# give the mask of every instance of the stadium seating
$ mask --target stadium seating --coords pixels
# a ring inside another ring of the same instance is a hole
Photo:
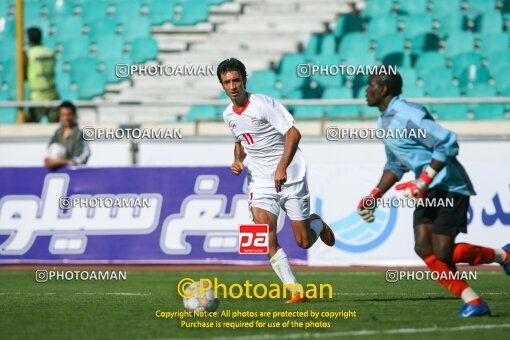
[[[57,81],[68,78],[76,85],[76,89],[70,89],[64,86],[59,86],[59,92],[65,92],[65,97],[74,99],[77,94],[80,99],[88,99],[93,93],[104,94],[104,82],[115,83],[123,80],[116,77],[113,71],[116,63],[143,63],[149,60],[155,60],[158,52],[157,42],[151,35],[151,26],[169,23],[176,25],[194,25],[208,19],[210,5],[218,5],[229,0],[134,0],[130,1],[118,0],[79,0],[73,1],[61,0],[24,1],[24,28],[37,27],[42,31],[44,45],[56,50],[57,65],[68,64],[74,66],[76,60],[87,58],[95,59],[95,64],[108,72],[95,72],[91,77],[94,81],[85,80],[87,73],[81,73],[74,68],[70,74],[65,74],[62,67],[57,67]],[[2,0],[0,4],[0,31],[0,64],[9,66],[9,60],[14,59],[14,40],[15,28],[12,16],[8,17],[9,12],[14,14],[14,0]],[[9,89],[8,94],[15,86],[15,68],[2,72],[0,80],[4,87]],[[124,54],[129,50],[129,55]],[[102,88],[103,92],[97,93]]]
[[[289,51],[280,59],[276,69],[249,74],[249,91],[264,93],[280,98],[351,98],[359,95],[366,85],[368,76],[299,76],[298,64],[328,65],[339,64],[362,65],[381,63],[385,65],[396,65],[404,80],[404,97],[476,95],[471,89],[483,85],[492,86],[498,96],[510,92],[510,81],[507,76],[510,66],[510,1],[482,0],[418,0],[414,1],[394,0],[367,0],[361,13],[342,15],[331,21],[328,31],[312,34],[302,51]],[[57,58],[57,81],[70,86],[59,85],[59,90],[71,98],[87,99],[102,88],[104,93],[106,83],[116,83],[122,80],[113,71],[117,63],[143,63],[157,58],[158,46],[151,34],[152,26],[170,23],[174,26],[195,25],[208,19],[210,4],[222,4],[226,0],[76,0],[38,0],[25,2],[25,28],[38,25],[43,31],[45,45],[55,49]],[[0,2],[0,19],[5,18],[4,25],[0,25],[0,64],[4,69],[0,74],[1,89],[10,97],[15,88],[14,74],[5,70],[11,69],[14,46],[13,0]],[[345,107],[344,111],[330,108],[308,108],[294,107],[298,117],[304,117],[306,112],[316,115],[334,117],[376,116],[360,106]],[[440,118],[469,119],[468,111],[473,112],[473,119],[484,119],[485,115],[477,113],[473,106],[460,106],[455,104],[437,114]],[[91,78],[97,80],[96,85],[84,80],[87,73],[92,72]],[[495,117],[502,117],[500,109],[496,109]],[[208,108],[202,106],[200,112],[210,112]]]
[[[359,118],[358,105],[343,105],[341,106],[332,106],[327,108],[327,116],[332,118],[336,117],[347,118]],[[342,88],[329,88],[323,93],[322,98],[325,99],[350,99],[353,97],[352,90],[347,88]]]
[[[402,1],[398,0],[367,0],[361,15],[352,14],[340,16],[334,24],[332,33],[314,33],[306,44],[303,53],[288,53],[280,60],[275,83],[283,98],[352,98],[353,93],[363,99],[368,76],[345,75],[336,77],[320,75],[309,77],[296,77],[296,65],[304,63],[315,65],[333,65],[338,63],[352,65],[372,65],[379,62],[385,65],[396,65],[404,81],[403,98],[474,96],[477,90],[490,85],[496,95],[510,92],[510,81],[506,75],[510,73],[509,36],[502,21],[510,7],[506,10],[497,7],[495,1],[472,0],[468,1],[454,0],[450,1],[434,0]],[[364,106],[336,106],[321,108],[317,106],[296,106],[293,111],[297,118],[312,117],[343,117],[377,117],[380,113]],[[476,106],[460,104],[430,105],[437,118],[451,120],[484,119],[490,115],[490,105]],[[273,87],[262,84],[266,82],[272,84],[274,76],[268,76],[253,88],[275,91]],[[503,104],[493,108],[495,119],[503,119]]]
[[[212,119],[217,119],[219,116],[217,110],[214,106],[193,106],[186,116],[187,121],[195,121],[201,119],[211,120]]]

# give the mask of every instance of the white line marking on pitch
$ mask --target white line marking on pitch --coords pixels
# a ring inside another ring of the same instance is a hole
[[[308,333],[310,332],[281,335],[260,335],[231,337],[212,337],[208,339],[218,340],[235,339],[243,340],[254,339],[287,339],[310,338],[340,337],[343,336],[369,336],[383,334],[408,334],[421,333],[444,332],[466,331],[482,329],[489,329],[510,328],[510,324],[490,324],[486,325],[475,325],[452,327],[407,328],[383,330],[366,330],[339,332],[317,333]]]
[[[138,293],[118,292],[109,292],[105,293],[87,292],[79,292],[74,294],[79,295],[110,295],[129,296],[148,296],[153,295],[150,293]]]

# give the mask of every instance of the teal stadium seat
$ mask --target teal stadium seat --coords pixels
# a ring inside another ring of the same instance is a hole
[[[505,50],[503,51],[499,51],[495,52],[488,56],[488,65],[487,65],[490,71],[491,69],[491,74],[495,75],[498,73],[498,69],[503,66],[506,65],[510,65],[510,50]]]
[[[29,22],[34,19],[41,18],[43,14],[43,9],[45,8],[45,4],[41,2],[30,2],[24,1],[24,5],[23,7],[24,11],[23,14],[24,22]]]
[[[360,65],[364,66],[369,65],[375,65],[375,59],[373,54],[369,53],[367,54],[361,54],[358,56],[350,56],[344,59],[342,59],[346,65],[352,65],[356,67]],[[354,75],[345,74],[344,79],[348,81],[353,81],[354,79]]]
[[[8,94],[12,99],[16,98],[17,91],[16,86],[17,82],[16,73],[16,63],[15,59],[11,59],[2,61],[1,66],[2,64],[2,70],[3,86],[8,93]]]
[[[420,14],[421,15],[426,13],[427,9],[427,0],[417,0],[409,1],[403,0],[399,0],[397,1],[396,1],[398,9],[397,12],[402,15]]]
[[[76,40],[84,38],[83,31],[83,24],[81,19],[72,17],[64,17],[55,22],[55,39],[60,42],[67,40],[76,39]]]
[[[279,90],[273,87],[269,87],[265,88],[260,88],[256,91],[249,90],[249,92],[254,93],[258,93],[266,95],[275,99],[281,99],[282,97],[282,96]]]
[[[470,111],[474,112],[474,120],[504,120],[504,105],[500,104],[494,104],[473,104],[469,105]],[[470,88],[466,89],[466,95],[469,97],[495,97],[497,92],[495,87],[491,85],[487,84],[476,84]]]
[[[124,43],[123,39],[119,36],[113,35],[102,35],[96,39],[95,44],[95,55],[98,60],[103,62],[112,59],[119,58],[123,55],[124,47]]]
[[[480,66],[482,62],[482,57],[478,54],[474,52],[469,52],[463,53],[457,55],[453,57],[452,61],[453,65],[452,64],[453,77],[458,78],[464,70],[466,68],[472,65]]]
[[[376,59],[381,60],[389,54],[394,53],[402,53],[404,46],[405,41],[403,36],[398,34],[391,35],[387,35],[383,36],[377,39],[377,45],[376,49],[375,54]]]
[[[440,47],[440,38],[436,34],[430,33],[426,33],[424,34],[420,34],[415,36],[411,38],[411,54],[419,55],[425,52],[438,51]]]
[[[402,98],[420,98],[424,97],[424,89],[416,84],[408,84],[403,87]]]
[[[282,93],[282,98],[291,99],[302,99],[304,98],[304,94],[302,89],[296,89],[288,93]]]
[[[122,35],[126,42],[131,42],[137,39],[150,37],[151,31],[150,21],[146,18],[140,18],[135,21],[125,22],[122,27],[123,27],[123,31]]]
[[[108,2],[100,0],[90,1],[81,3],[80,6],[81,8],[80,17],[85,24],[88,24],[98,20],[104,19],[108,14],[108,7],[110,6]]]
[[[122,56],[105,60],[103,63],[104,71],[105,78],[108,83],[117,83],[130,78],[128,77],[117,77],[115,70],[117,64],[124,64],[131,65],[132,63],[131,59],[127,56],[122,55]]]
[[[342,58],[356,57],[365,55],[370,53],[370,38],[364,33],[356,32],[346,34],[340,41],[339,53]]]
[[[309,106],[297,106],[293,107],[293,116],[297,118],[320,118],[324,117],[324,113],[325,113],[324,107],[323,107],[319,105],[313,105]]]
[[[459,12],[453,12],[449,14],[441,14],[436,17],[436,19],[439,24],[438,32],[440,36],[444,37],[453,32],[460,31],[464,30],[466,25],[464,16]],[[444,3],[449,3],[448,1]]]
[[[0,124],[12,124],[17,122],[17,113],[16,108],[0,108]],[[1,91],[0,92],[0,101],[6,101],[10,99],[8,93]]]
[[[492,12],[497,9],[496,8],[496,0],[467,0],[467,9],[469,13],[485,13]]]
[[[117,35],[117,27],[119,26],[115,20],[111,19],[103,19],[94,21],[89,24],[89,39],[91,42],[95,42],[102,36]]]
[[[79,96],[75,88],[73,87],[70,75],[68,72],[56,72],[56,81],[57,91],[61,100],[67,100],[71,101],[78,100]]]
[[[335,106],[330,106],[326,108],[327,116],[331,118],[356,118],[360,117],[358,107],[357,105],[337,105]],[[322,99],[351,99],[353,96],[352,89],[339,87],[340,88],[329,88],[325,90],[322,96]]]
[[[15,39],[11,37],[4,37],[6,38],[2,38],[0,45],[0,63],[9,60],[16,58],[16,50],[15,45],[16,47]]]
[[[336,37],[332,34],[326,34],[322,36],[320,48],[320,54],[327,55],[331,54],[335,54],[337,50],[337,44]]]
[[[475,31],[481,33],[497,33],[502,32],[503,28],[503,18],[500,12],[493,11],[495,12],[485,13],[477,17],[475,21]]]
[[[149,9],[148,17],[152,25],[161,25],[165,23],[169,22],[173,19],[175,11],[175,7],[176,1],[174,0],[151,0],[153,1],[148,1]]]
[[[510,89],[510,64],[506,63],[508,64],[503,64],[499,66],[493,74],[493,76],[495,80],[495,84],[497,88],[501,93],[505,93],[507,91],[506,90]]]
[[[143,37],[135,40],[131,43],[130,56],[134,63],[143,63],[150,60],[155,60],[158,52],[158,48],[157,43],[155,39],[151,37]]]
[[[375,39],[387,35],[397,34],[397,18],[392,16],[380,16],[378,17],[372,17],[368,25],[368,34],[370,38]]]
[[[75,2],[70,0],[48,0],[47,3],[48,17],[52,20],[60,20],[65,18],[69,18],[73,16]]]
[[[297,65],[306,63],[306,57],[302,54],[286,54],[280,61],[278,72],[278,82],[281,86],[280,90],[281,90],[283,97],[295,90],[304,86],[307,81],[307,77],[299,77],[297,74],[298,70],[297,69]]]
[[[404,87],[411,84],[416,84],[417,80],[417,74],[415,69],[410,67],[399,67],[397,70],[398,72],[401,76],[403,81]]]
[[[404,26],[403,34],[407,37],[413,37],[420,34],[431,33],[433,26],[433,22],[432,17],[424,15],[409,15],[407,16],[400,16],[398,19]]]
[[[173,19],[172,22],[175,25],[195,25],[200,22],[206,21],[208,17],[209,13],[209,3],[201,0],[190,0],[183,2],[182,1],[178,4],[181,6],[181,10],[180,14]]]
[[[192,106],[190,110],[186,116],[186,120],[189,122],[194,122],[198,120],[217,120],[219,116],[218,111],[214,106],[205,105],[201,106],[194,105],[196,106]]]
[[[438,120],[449,121],[464,121],[468,120],[468,110],[467,105],[463,104],[434,104],[430,106],[430,111]]]
[[[410,54],[409,53],[397,52],[396,51],[386,55],[382,60],[382,64],[388,66],[397,66],[400,70],[400,67],[410,67],[412,63],[412,59]]]
[[[320,34],[312,34],[312,35],[308,41],[306,47],[304,51],[306,58],[312,58],[319,54],[320,36]]]
[[[104,75],[97,72],[96,73],[92,73],[82,78],[77,81],[77,92],[80,99],[91,99],[104,93],[106,83]]]
[[[475,65],[470,65],[462,71],[458,79],[459,87],[462,89],[469,87],[473,84],[487,84],[490,77],[489,72],[485,66]]]
[[[480,47],[480,52],[485,56],[489,56],[498,51],[507,51],[509,48],[509,38],[503,31],[498,33],[480,34],[479,38],[481,46]]]
[[[263,71],[256,71],[248,78],[247,87],[250,91],[258,93],[264,93],[262,89],[274,88],[277,81],[277,77],[275,73],[271,70],[265,70]]]
[[[0,18],[3,17],[7,17],[11,7],[13,7],[13,4],[10,3],[5,1],[1,1],[3,2],[0,2]]]
[[[320,86],[325,87],[337,87],[341,86],[343,82],[343,78],[341,72],[336,75],[324,74],[315,74],[310,78],[317,82]],[[340,57],[336,54],[321,54],[310,60],[312,65],[316,65],[320,67],[321,65],[325,66],[338,65],[340,64]]]
[[[140,19],[141,15],[141,3],[136,0],[131,0],[124,2],[117,2],[115,5],[115,12],[114,16],[117,22],[124,24],[130,22],[136,21]]]
[[[5,18],[4,17],[5,20],[3,25],[0,25],[0,37],[2,40],[6,38],[10,38],[14,37],[15,31],[15,24],[13,19],[9,20]]]
[[[75,39],[62,42],[61,57],[63,61],[68,61],[79,58],[84,57],[89,57],[89,43],[87,38],[83,38],[81,39]]]
[[[334,30],[334,35],[338,38],[348,33],[353,32],[359,32],[363,31],[363,21],[361,17],[357,15],[341,15],[337,20]]]
[[[464,52],[470,52],[474,50],[474,35],[470,32],[456,31],[452,31],[454,32],[450,32],[445,43],[445,55],[451,57]]]
[[[450,0],[446,1],[442,0],[429,0],[432,6],[431,13],[431,14],[435,16],[450,13],[460,13],[461,9],[461,0]]]
[[[81,58],[70,61],[69,66],[70,64],[70,70],[71,80],[74,82],[78,82],[80,79],[88,77],[90,74],[99,72],[97,68],[98,64],[96,60],[92,58]]]
[[[390,14],[392,10],[393,4],[393,0],[367,0],[365,7],[363,11],[363,16],[366,17],[370,17],[385,16]]]
[[[450,84],[446,86],[436,87],[425,87],[425,93],[431,97],[448,97],[455,98],[460,96],[461,94],[460,89],[452,84]]]
[[[426,88],[438,88],[450,86],[452,83],[453,77],[452,70],[444,67],[438,67],[429,69],[426,73],[420,75],[420,77],[423,81]]]

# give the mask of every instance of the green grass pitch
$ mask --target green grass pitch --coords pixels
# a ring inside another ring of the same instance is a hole
[[[182,299],[176,292],[178,280],[187,277],[195,279],[217,277],[221,283],[244,283],[248,278],[251,283],[277,283],[275,274],[271,271],[222,271],[200,270],[180,271],[148,270],[144,271],[127,270],[127,281],[53,281],[39,284],[35,280],[35,270],[17,270],[5,269],[0,271],[0,326],[2,339],[169,339],[173,338],[286,339],[298,339],[303,337],[322,338],[391,338],[480,339],[507,339],[510,331],[510,278],[501,271],[478,271],[477,280],[469,284],[488,302],[493,313],[492,317],[457,319],[457,313],[463,303],[434,281],[409,281],[387,284],[384,271],[330,271],[296,270],[296,275],[301,283],[330,283],[335,291],[332,299],[316,300],[310,303],[289,305],[282,300],[222,299],[218,310],[270,312],[277,311],[356,311],[356,318],[329,320],[322,318],[318,320],[330,322],[330,328],[283,328],[227,329],[223,328],[203,329],[181,328],[179,319],[165,319],[154,316],[156,311],[183,311]],[[290,318],[255,318],[267,322],[282,322]],[[217,321],[250,321],[254,318],[230,320],[218,317]],[[212,319],[188,318],[187,321],[209,321]],[[292,320],[305,322],[311,318],[295,318]]]

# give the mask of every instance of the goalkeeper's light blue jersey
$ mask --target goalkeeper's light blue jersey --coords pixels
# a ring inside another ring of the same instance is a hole
[[[476,195],[475,191],[467,173],[456,157],[459,151],[456,134],[444,128],[435,122],[433,118],[423,106],[405,101],[395,96],[389,104],[387,110],[382,113],[377,122],[379,128],[385,130],[383,141],[385,145],[387,160],[384,169],[392,171],[399,179],[408,171],[413,171],[417,178],[430,162],[432,158],[447,164],[435,177],[430,186],[465,195]]]

